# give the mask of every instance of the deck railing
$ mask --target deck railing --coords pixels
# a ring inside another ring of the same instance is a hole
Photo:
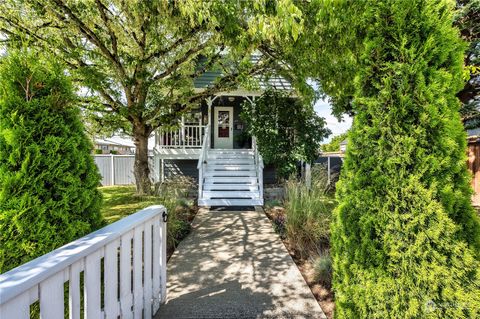
[[[260,153],[259,154],[258,145],[256,139],[253,135],[252,140],[252,147],[254,151],[255,165],[257,173],[259,186],[259,195],[260,199],[263,199],[263,174],[264,164],[263,159]]]
[[[181,125],[178,129],[169,131],[159,131],[158,142],[158,148],[201,148],[204,135],[205,135],[206,126],[202,125]]]
[[[205,163],[207,159],[208,155],[208,151],[211,147],[211,145],[210,126],[208,125],[205,131],[204,139],[203,140],[202,147],[197,166],[197,168],[199,171],[199,177],[198,184],[199,192],[198,194],[199,198],[202,196],[203,178],[205,167]]]
[[[151,318],[166,299],[166,209],[162,206],[151,206],[64,246],[10,271],[0,276],[0,318],[17,319],[30,318],[30,306],[38,300],[41,318],[52,319],[63,319],[67,312],[70,319],[90,318]],[[66,285],[68,282],[68,307],[64,305]],[[80,305],[83,298],[83,307]]]

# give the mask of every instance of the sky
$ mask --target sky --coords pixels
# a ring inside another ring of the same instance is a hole
[[[331,107],[327,100],[320,99],[315,103],[314,108],[318,115],[326,119],[327,127],[333,132],[327,139],[322,142],[327,144],[333,137],[343,133],[347,131],[351,126],[352,122],[352,118],[348,116],[344,116],[343,122],[339,122],[336,117],[331,114]]]

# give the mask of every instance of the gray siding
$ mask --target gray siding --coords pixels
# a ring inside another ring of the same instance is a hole
[[[198,160],[164,160],[164,170],[166,179],[170,179],[179,176],[186,176],[191,177],[198,181],[198,170],[197,168]]]
[[[265,165],[263,172],[263,183],[266,184],[273,184],[277,183],[277,175],[276,170],[274,166],[270,164],[271,165]]]

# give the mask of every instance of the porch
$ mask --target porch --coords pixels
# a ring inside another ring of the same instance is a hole
[[[182,116],[177,127],[171,128],[162,128],[155,132],[155,154],[161,159],[198,159],[200,155],[203,141],[205,136],[207,127],[210,127],[209,132],[211,140],[211,148],[218,149],[244,149],[251,148],[251,137],[246,134],[245,125],[240,117],[243,102],[254,103],[255,99],[259,94],[258,92],[236,91],[211,96],[203,101],[198,108]]]
[[[183,116],[177,128],[170,128],[158,130],[155,136],[155,163],[158,174],[157,179],[163,182],[167,176],[180,175],[192,177],[198,180],[198,202],[200,206],[250,206],[263,205],[263,161],[256,144],[255,137],[247,136],[245,126],[240,117],[243,103],[253,103],[257,94],[241,92],[231,92],[223,95],[218,95],[207,98],[198,110]],[[176,161],[177,168],[171,168],[172,161]]]

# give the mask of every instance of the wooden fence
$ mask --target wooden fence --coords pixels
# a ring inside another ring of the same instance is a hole
[[[480,144],[476,138],[469,140],[468,145],[468,160],[467,162],[468,168],[472,175],[471,184],[474,191],[474,195],[472,197],[472,201],[475,206],[480,206]]]

